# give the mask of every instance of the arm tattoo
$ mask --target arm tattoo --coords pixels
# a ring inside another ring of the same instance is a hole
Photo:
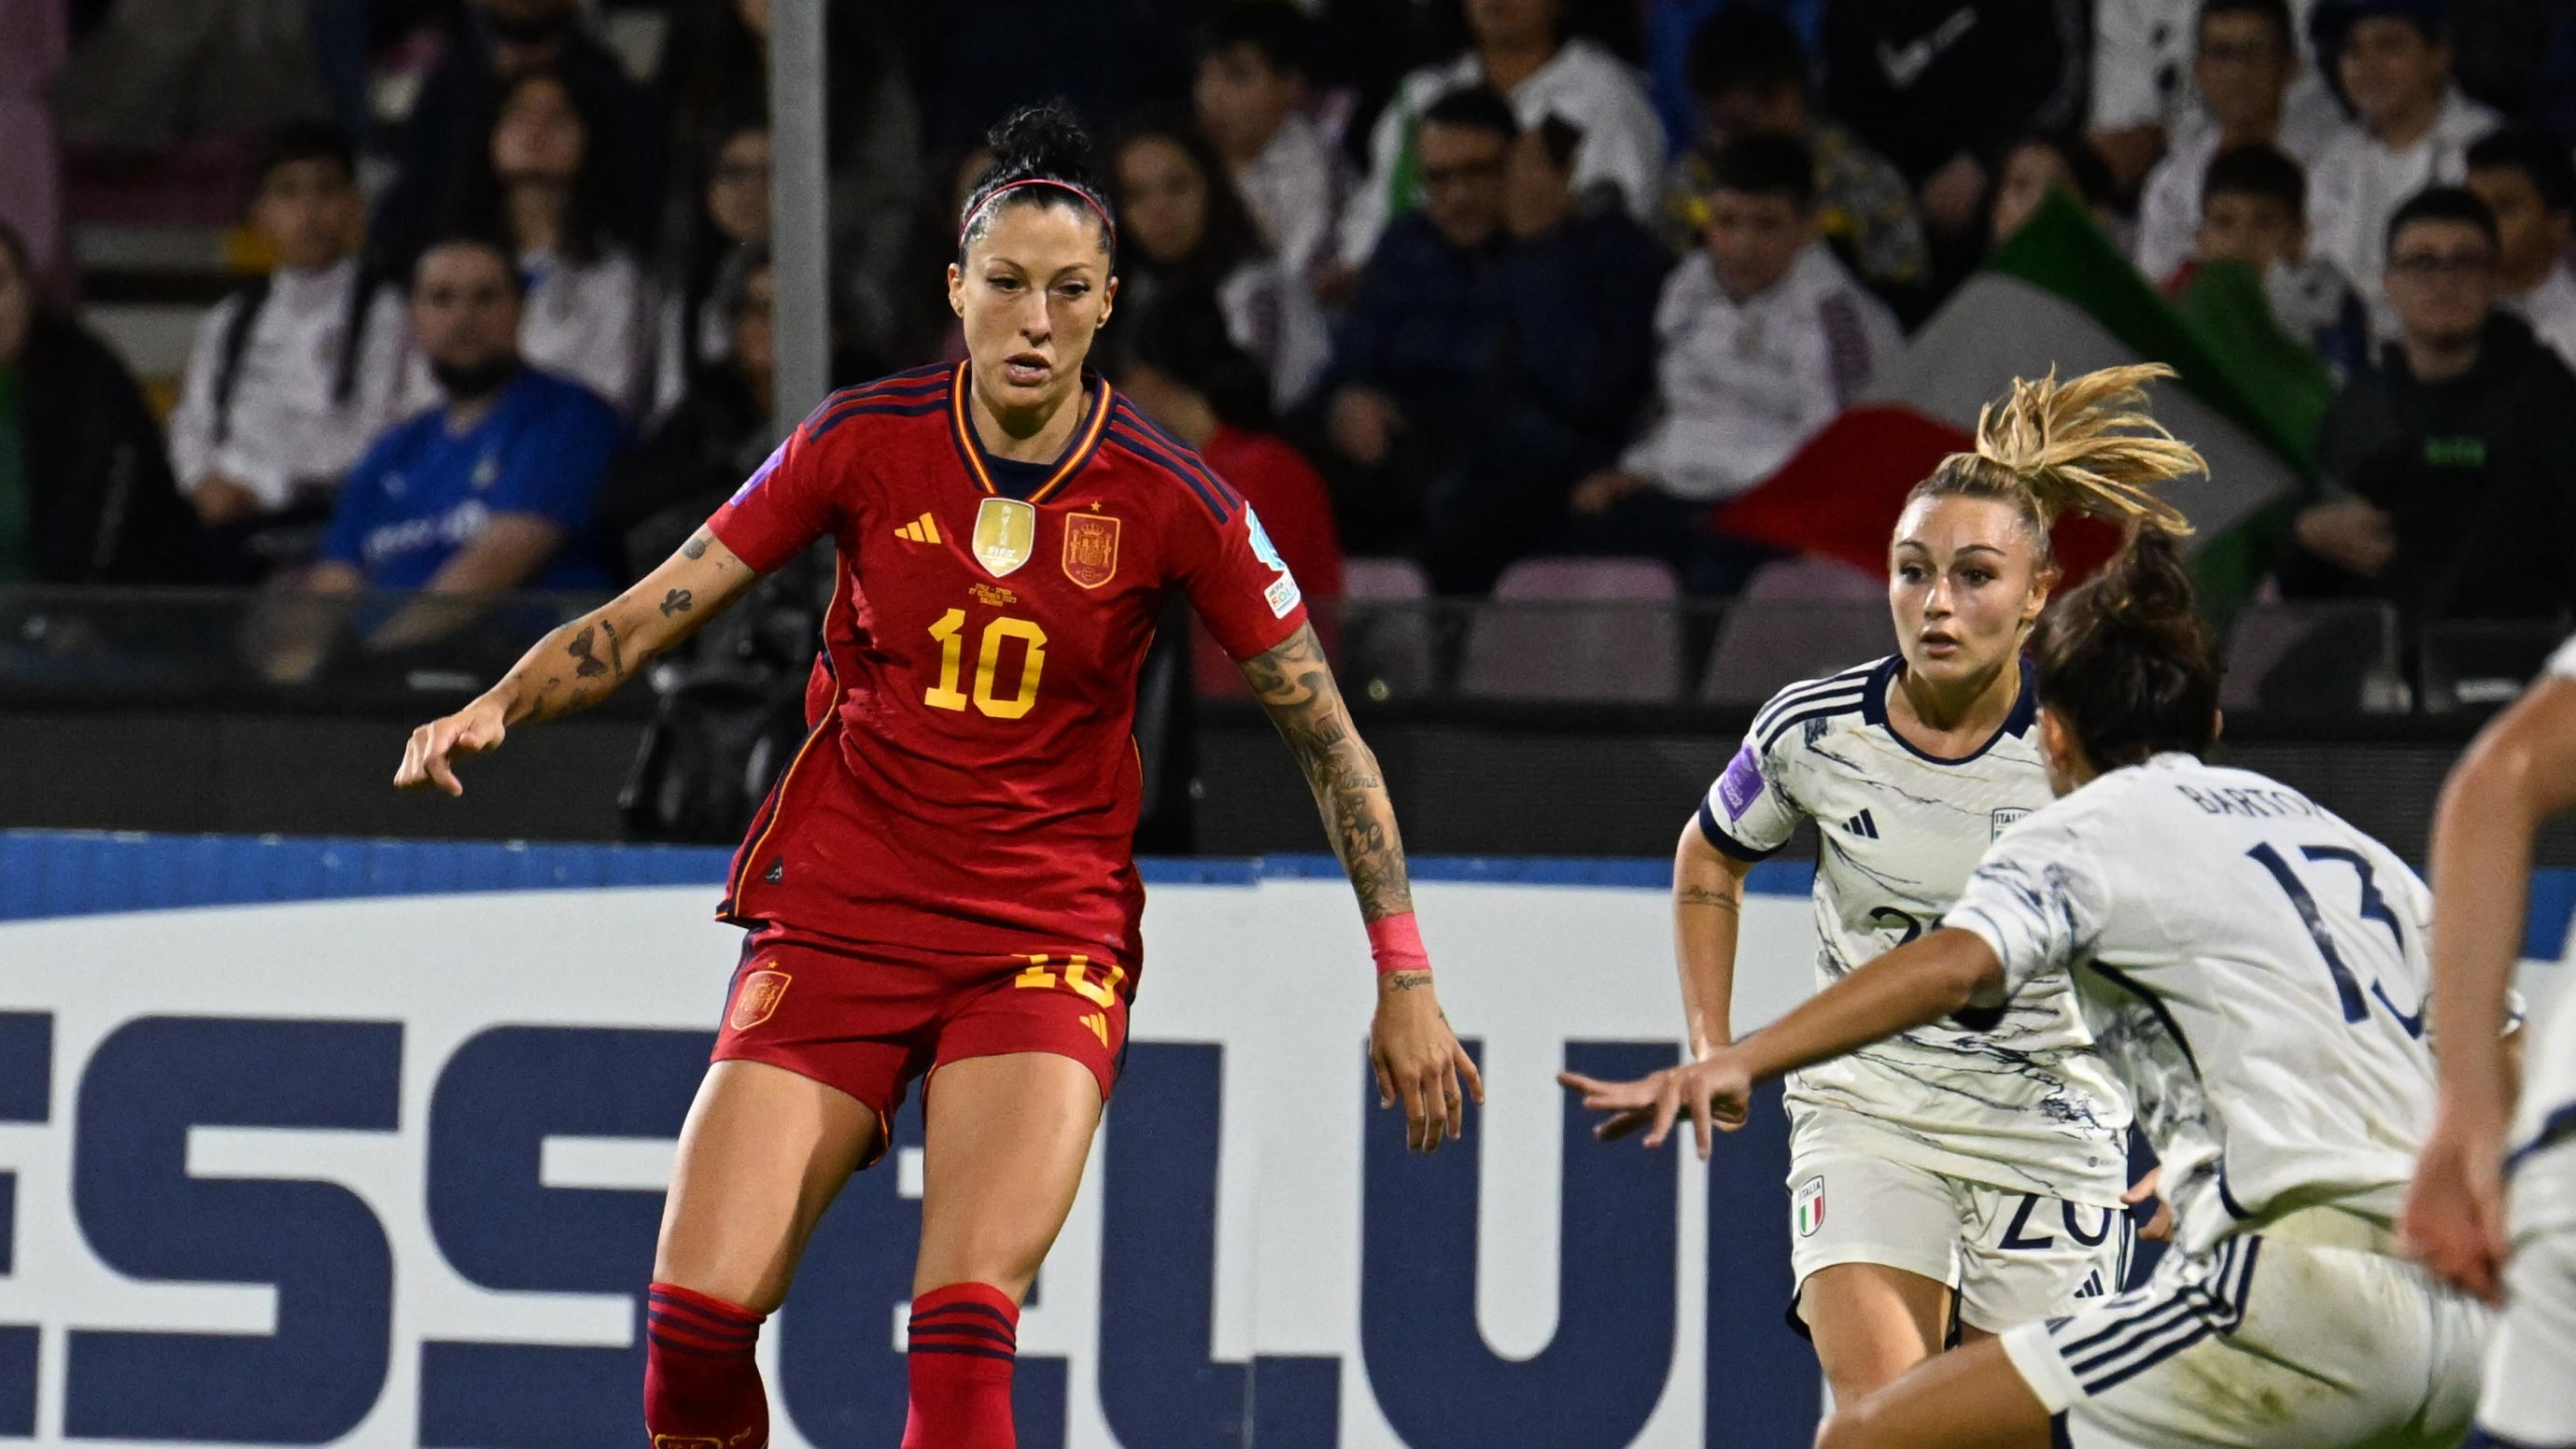
[[[1307,625],[1283,644],[1242,664],[1244,675],[1288,745],[1315,796],[1335,851],[1343,863],[1359,898],[1364,919],[1373,920],[1412,909],[1403,851],[1394,815],[1375,757],[1357,736],[1312,627]]]
[[[1740,903],[1732,894],[1695,885],[1683,885],[1676,889],[1674,898],[1677,905],[1715,908],[1740,915]]]
[[[713,539],[711,532],[702,528],[690,538],[681,550],[684,557],[693,561],[704,557]]]
[[[594,656],[596,628],[586,624],[565,647],[567,655],[577,661],[576,674],[584,679],[610,673],[610,665]]]
[[[666,617],[681,613],[689,612],[693,606],[693,593],[687,589],[675,588],[669,590],[659,607],[662,614]]]

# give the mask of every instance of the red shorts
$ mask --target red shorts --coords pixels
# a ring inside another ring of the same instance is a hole
[[[1125,970],[1077,954],[965,955],[893,948],[825,946],[772,931],[752,935],[737,969],[711,1059],[763,1061],[833,1087],[869,1106],[879,1117],[881,1156],[908,1085],[948,1063],[974,1057],[1041,1052],[1072,1058],[1092,1070],[1105,1103],[1113,1089],[1127,1040],[1130,984]]]

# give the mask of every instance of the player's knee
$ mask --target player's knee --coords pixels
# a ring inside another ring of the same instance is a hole
[[[1820,1423],[1814,1449],[1889,1449],[1870,1409],[1870,1401],[1865,1398],[1846,1406],[1839,1405]]]

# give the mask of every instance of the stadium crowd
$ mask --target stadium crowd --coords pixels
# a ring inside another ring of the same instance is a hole
[[[834,372],[842,382],[963,353],[942,289],[961,197],[985,164],[980,128],[1015,102],[1064,91],[1104,136],[1097,163],[1120,211],[1122,286],[1106,369],[1258,504],[1316,598],[1336,594],[1343,554],[1414,558],[1440,595],[1481,595],[1512,562],[1545,553],[1660,558],[1694,595],[1731,596],[1784,549],[1728,531],[1726,505],[1759,488],[1850,404],[1876,396],[1917,329],[2057,192],[2079,205],[2154,289],[2179,301],[2216,272],[2251,277],[2200,302],[2306,358],[2338,395],[2315,427],[2315,475],[2267,539],[2269,586],[2288,598],[2385,598],[2407,619],[2556,619],[2576,602],[2576,276],[2576,19],[2531,0],[1464,0],[1166,0],[1099,8],[1004,0],[911,7],[833,0],[827,115]],[[0,582],[226,583],[455,593],[631,580],[723,499],[773,446],[765,0],[0,0],[0,34],[68,36],[60,67],[0,85],[6,115],[40,117],[8,164],[42,184],[0,188]],[[179,157],[239,182],[247,279],[203,319],[162,409],[80,315],[57,180]],[[641,11],[657,54],[607,41]]]

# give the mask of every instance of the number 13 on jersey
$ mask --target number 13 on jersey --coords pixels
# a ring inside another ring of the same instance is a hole
[[[1034,621],[1006,616],[994,618],[982,629],[971,695],[961,690],[967,617],[964,609],[950,608],[928,631],[941,647],[940,682],[925,692],[925,703],[936,708],[963,712],[971,704],[987,717],[1018,720],[1028,714],[1036,700],[1045,659],[1046,632]],[[1016,689],[1006,697],[995,692],[1005,640],[1022,640],[1025,652]]]

